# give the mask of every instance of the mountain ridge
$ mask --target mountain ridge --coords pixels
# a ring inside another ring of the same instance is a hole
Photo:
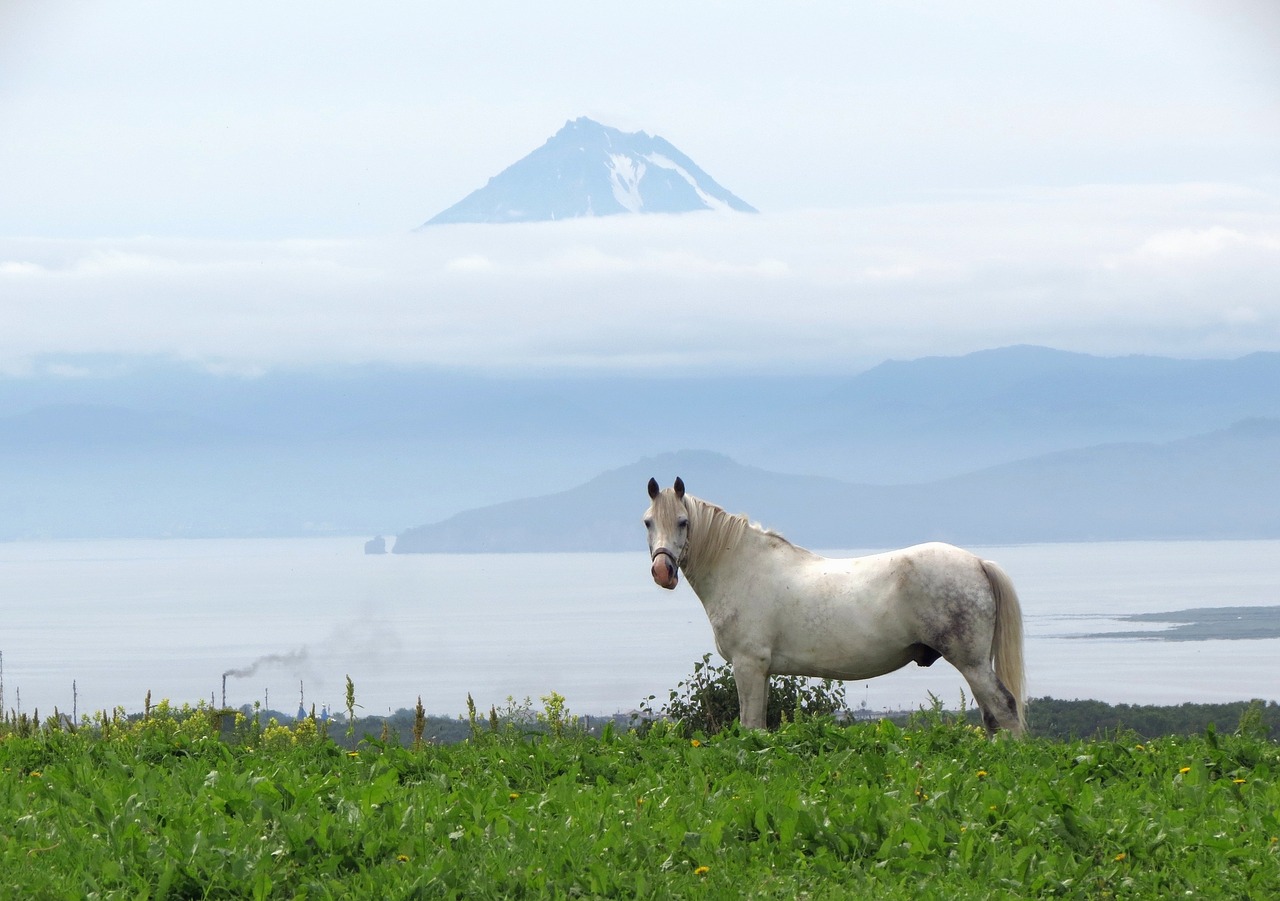
[[[1013,347],[960,356],[892,362],[861,373],[834,375],[611,375],[514,378],[425,369],[351,367],[275,372],[252,378],[226,377],[175,363],[98,361],[105,375],[0,377],[0,540],[54,538],[228,537],[397,533],[490,504],[551,494],[632,461],[683,448],[708,448],[765,471],[829,478],[870,488],[941,482],[1030,458],[1103,446],[1165,443],[1217,431],[1251,418],[1280,420],[1280,352],[1220,360],[1067,355],[1049,348]],[[1186,468],[1176,478],[1211,485],[1217,464],[1206,457],[1201,470]],[[728,480],[716,502],[732,500],[733,480]],[[769,523],[789,533],[783,518]],[[1041,505],[1046,522],[1056,514]]]
[[[640,547],[643,537],[637,522],[646,503],[642,487],[650,475],[667,485],[679,474],[693,495],[763,522],[804,546],[823,548],[885,547],[934,540],[970,544],[1105,540],[1280,537],[1280,472],[1273,462],[1280,458],[1280,419],[1250,419],[1218,431],[1162,444],[1133,442],[1058,452],[933,482],[888,486],[854,484],[831,478],[778,473],[739,463],[726,455],[705,451],[686,451],[651,457],[601,474],[566,491],[466,511],[442,521],[405,530],[395,541],[394,553],[621,551]]]

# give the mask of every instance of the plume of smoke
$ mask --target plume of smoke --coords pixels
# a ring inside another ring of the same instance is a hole
[[[246,666],[228,669],[222,674],[224,680],[229,677],[234,678],[243,678],[255,675],[261,668],[270,666],[294,669],[306,664],[310,652],[306,646],[286,653],[264,655],[256,659]]]

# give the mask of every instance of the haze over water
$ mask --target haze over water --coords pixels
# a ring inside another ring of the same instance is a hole
[[[346,674],[354,680],[362,717],[412,706],[419,695],[429,713],[457,715],[471,693],[481,708],[558,691],[576,713],[603,714],[630,710],[652,693],[660,700],[715,646],[702,607],[686,585],[668,593],[651,584],[643,551],[619,554],[408,555],[364,556],[359,538],[0,543],[0,595],[7,603],[0,636],[5,708],[85,713],[118,705],[138,711],[149,689],[154,700],[221,702],[222,673],[232,670],[252,674],[226,680],[226,702],[233,706],[265,700],[274,709],[293,712],[300,702],[341,711]],[[1280,639],[1181,641],[1076,636],[1162,629],[1160,624],[1117,621],[1123,615],[1208,607],[1268,607],[1280,604],[1280,540],[1033,545],[978,549],[1007,568],[1021,595],[1025,617],[1030,695],[1137,703],[1207,702],[1280,697],[1275,671]],[[870,682],[847,684],[848,702],[874,710],[918,708],[931,692],[954,707],[965,685],[955,670],[941,661],[928,670],[912,666]]]

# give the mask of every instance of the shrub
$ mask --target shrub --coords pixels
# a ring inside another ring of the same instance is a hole
[[[659,713],[655,713],[652,704],[654,695],[640,704],[641,717],[653,719],[660,715],[677,720],[689,731],[713,735],[729,727],[740,716],[739,703],[731,666],[727,663],[713,664],[709,653],[695,663],[692,674],[670,691],[668,700]],[[785,721],[802,717],[831,716],[847,708],[844,684],[830,679],[815,679],[791,676],[775,676],[770,678],[766,716],[766,724],[769,729],[776,729]]]

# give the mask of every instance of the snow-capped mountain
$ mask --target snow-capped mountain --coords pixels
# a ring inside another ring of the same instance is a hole
[[[719,185],[689,158],[663,138],[642,132],[626,133],[584,117],[569,122],[539,148],[489,180],[487,184],[424,224],[522,222],[629,213],[675,213],[714,209],[755,212],[754,208]]]

